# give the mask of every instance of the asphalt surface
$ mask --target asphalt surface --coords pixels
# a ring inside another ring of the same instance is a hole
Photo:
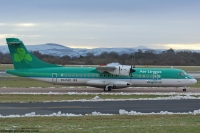
[[[127,111],[135,111],[145,113],[149,113],[153,112],[157,113],[161,111],[167,111],[176,113],[177,112],[187,112],[196,110],[200,109],[200,100],[135,100],[131,101],[100,101],[74,102],[60,102],[38,103],[1,103],[0,106],[0,114],[3,115],[24,115],[27,113],[35,112],[37,116],[38,115],[46,115],[59,112],[63,113],[84,114],[82,115],[89,114],[90,114],[95,111],[103,113],[118,114],[120,109],[123,109]]]

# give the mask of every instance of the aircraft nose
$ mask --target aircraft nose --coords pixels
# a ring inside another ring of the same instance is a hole
[[[192,79],[192,83],[195,84],[197,83],[197,80],[196,79]]]
[[[196,84],[198,82],[196,81],[198,80],[194,79],[195,80],[194,83]]]

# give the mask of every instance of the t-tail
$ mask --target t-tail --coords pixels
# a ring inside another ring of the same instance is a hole
[[[31,53],[27,50],[22,41],[17,38],[6,38],[7,43],[10,53],[13,64],[15,69],[21,69],[38,68],[54,67],[58,67],[60,66],[56,65],[48,63],[42,61],[36,57]]]

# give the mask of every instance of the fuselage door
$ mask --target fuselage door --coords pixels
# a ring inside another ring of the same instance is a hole
[[[158,80],[158,74],[157,73],[153,73],[153,80]]]
[[[52,82],[57,82],[57,73],[52,73]]]

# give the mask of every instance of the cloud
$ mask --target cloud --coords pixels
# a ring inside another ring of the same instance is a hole
[[[163,46],[169,49],[169,48],[178,49],[185,49],[198,50],[200,49],[200,44],[164,44]]]
[[[0,34],[0,39],[4,39],[8,37],[14,37],[19,35],[13,34]]]
[[[20,24],[16,24],[16,26],[29,27],[37,26],[39,24],[29,23],[18,23]]]
[[[98,27],[96,28],[108,27],[106,25],[100,24],[84,23],[70,22],[66,23],[65,23],[62,25],[69,26],[73,26],[78,27],[76,26],[85,27]]]
[[[36,37],[40,37],[42,35],[24,35],[10,34],[0,34],[0,39],[3,39],[11,37],[27,37],[31,38]]]
[[[0,23],[0,27],[1,26],[7,25],[4,23]]]

